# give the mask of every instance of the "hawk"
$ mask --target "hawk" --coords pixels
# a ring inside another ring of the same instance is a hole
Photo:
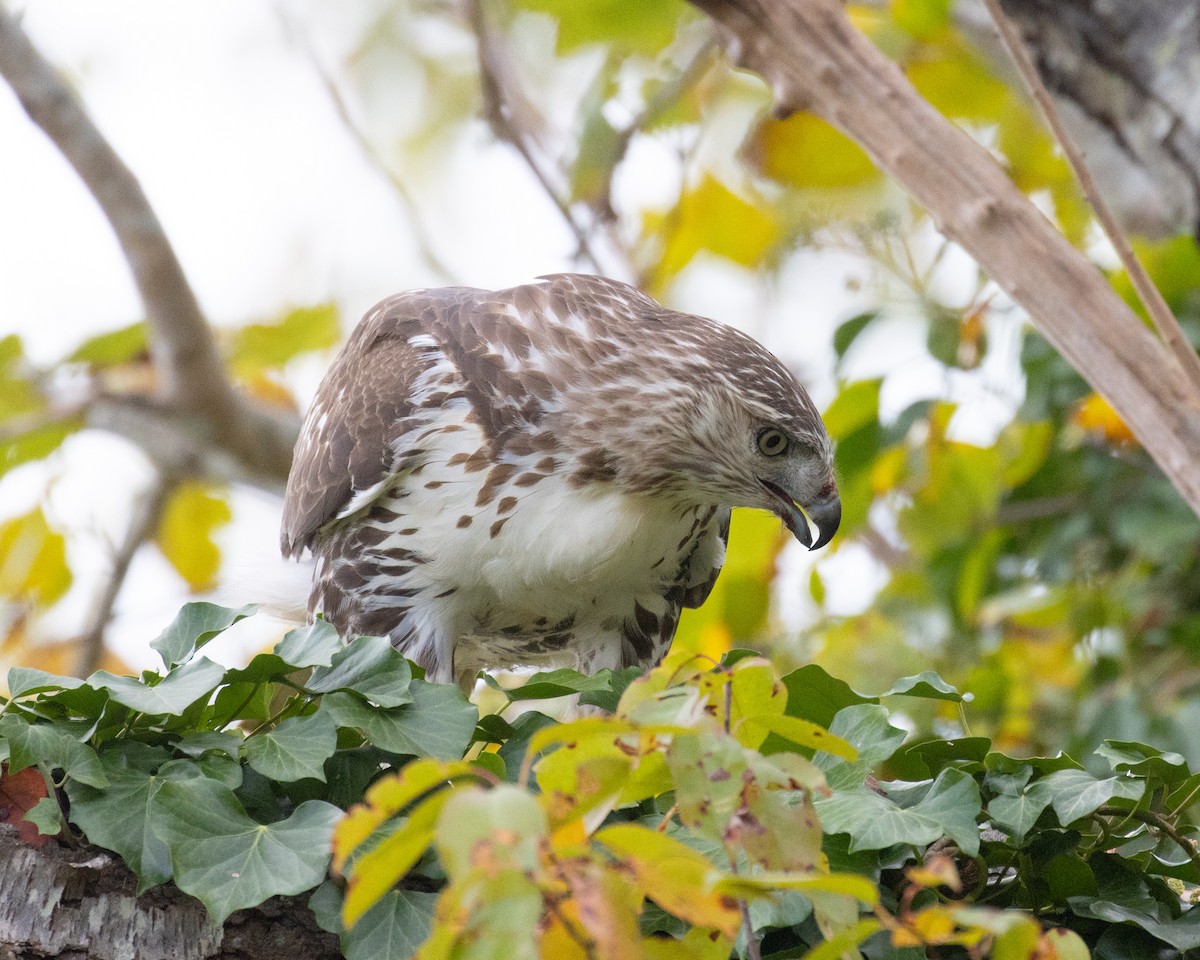
[[[704,603],[724,562],[732,506],[774,511],[800,541],[814,550],[830,541],[841,519],[829,438],[809,395],[782,363],[752,338],[712,320],[667,309],[627,284],[595,276],[558,274],[500,291],[460,287],[408,291],[385,299],[366,314],[325,376],[302,428],[286,490],[280,540],[285,557],[313,554],[309,618],[320,614],[345,636],[384,635],[433,680],[470,685],[480,669],[521,665],[595,670],[657,664],[670,646],[682,609]]]

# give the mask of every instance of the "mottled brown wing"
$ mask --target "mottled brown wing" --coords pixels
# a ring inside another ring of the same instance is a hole
[[[402,295],[383,302],[364,319],[328,371],[317,392],[298,439],[285,496],[281,532],[282,554],[293,558],[312,545],[319,528],[344,512],[358,496],[368,500],[371,492],[379,492],[393,471],[396,455],[391,442],[400,434],[403,419],[413,411],[412,386],[430,361],[408,343],[410,337],[420,332],[420,301],[410,296]]]

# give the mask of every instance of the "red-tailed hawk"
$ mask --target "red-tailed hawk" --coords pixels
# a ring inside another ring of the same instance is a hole
[[[366,314],[322,382],[301,431],[286,492],[281,539],[284,556],[297,557],[307,548],[315,560],[308,614],[321,614],[344,635],[385,635],[434,680],[469,683],[483,667],[568,666],[585,671],[657,664],[671,644],[682,608],[701,605],[723,565],[731,507],[746,506],[774,511],[802,543],[815,549],[829,541],[841,520],[829,438],[811,400],[792,374],[757,341],[716,321],[666,309],[628,285],[598,277],[564,274],[498,292],[459,287],[406,292],[386,299]]]

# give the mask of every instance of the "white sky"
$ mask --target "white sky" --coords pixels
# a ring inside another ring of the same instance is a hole
[[[377,299],[401,289],[440,284],[418,257],[404,207],[344,129],[304,50],[289,39],[274,6],[263,0],[29,0],[18,8],[37,47],[75,81],[93,118],[142,182],[209,317],[218,325],[237,325],[278,315],[290,306],[336,300],[348,326]],[[139,320],[140,308],[125,262],[98,207],[54,148],[23,114],[7,87],[0,87],[0,333],[20,332],[34,360],[50,364],[91,334]],[[441,168],[413,173],[410,184],[439,255],[465,284],[496,287],[571,267],[571,241],[564,225],[514,154],[476,125],[450,150]],[[707,314],[754,332],[811,382],[819,406],[831,399],[829,332],[875,297],[847,288],[847,276],[865,274],[859,261],[843,253],[803,254],[784,272],[767,302],[749,274],[714,260],[697,261],[674,292],[673,306]],[[57,633],[82,616],[104,564],[106,543],[119,537],[128,514],[129,493],[147,484],[148,470],[137,451],[105,436],[76,437],[53,462],[55,514],[77,531],[70,544],[83,576],[45,628]],[[121,654],[137,665],[154,662],[145,646],[187,598],[183,584],[153,549],[141,551],[110,632]],[[333,74],[379,6],[374,0],[351,0],[335,5],[299,0],[279,5],[310,38]],[[241,556],[274,557],[278,503],[249,491],[236,497],[237,520],[224,538]],[[0,483],[0,516],[30,508],[46,481],[46,469],[22,468]],[[865,373],[925,360],[901,330],[863,360]],[[397,83],[394,90],[373,91],[372,114],[391,107],[402,121],[419,113],[420,87]],[[668,180],[649,146],[623,187],[650,196]],[[811,559],[796,552],[784,564],[788,595],[805,593]],[[304,400],[314,387],[325,361],[308,360],[293,371]],[[921,369],[891,402],[900,407],[929,386]],[[846,596],[862,596],[861,573],[832,580],[847,585]],[[943,271],[953,286],[971,270],[959,260]]]

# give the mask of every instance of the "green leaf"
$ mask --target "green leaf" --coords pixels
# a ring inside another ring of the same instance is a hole
[[[102,790],[68,781],[66,788],[70,803],[70,818],[83,832],[90,842],[116,852],[138,877],[138,894],[163,882],[173,876],[168,847],[150,828],[152,806],[162,785],[170,780],[180,782],[202,779],[203,773],[192,761],[175,761],[162,764],[155,772],[129,765],[115,752],[106,752],[103,761],[109,784]]]
[[[63,769],[70,779],[97,787],[107,786],[108,778],[95,751],[70,730],[44,723],[29,723],[15,715],[10,714],[0,717],[0,734],[9,744],[9,772],[14,773],[36,764],[43,764],[50,769]]]
[[[1169,785],[1173,785],[1187,778],[1190,774],[1185,758],[1177,753],[1165,751],[1138,742],[1109,739],[1094,752],[1108,761],[1116,773],[1128,773],[1135,776],[1158,779]]]
[[[57,690],[75,689],[83,685],[83,681],[77,678],[52,674],[35,668],[25,667],[14,667],[8,673],[7,684],[10,697],[16,699],[34,694]]]
[[[64,826],[62,811],[57,800],[50,797],[42,797],[34,806],[23,815],[23,819],[35,825],[38,829],[39,834],[46,836],[54,836],[60,834]]]
[[[389,891],[357,921],[351,929],[342,935],[340,945],[346,960],[378,960],[385,958],[414,956],[431,931],[438,897],[436,893],[397,889]]]
[[[255,733],[245,740],[243,749],[247,762],[262,775],[279,782],[291,782],[309,777],[325,781],[324,762],[335,753],[337,745],[336,728],[328,713],[318,712],[306,717],[297,717],[285,720],[273,729]]]
[[[963,852],[973,857],[979,850],[979,831],[977,820],[981,807],[979,792],[973,778],[958,770],[948,769],[940,774],[922,800],[911,807],[901,808],[890,799],[864,788],[835,792],[832,796],[816,798],[814,803],[826,831],[846,833],[853,839],[849,850],[880,850],[896,844],[926,845],[944,836],[954,841]]]
[[[477,709],[468,702],[456,686],[416,682],[411,689],[413,702],[405,706],[387,709],[375,708],[348,693],[340,692],[324,696],[320,710],[327,711],[338,727],[358,729],[369,742],[391,753],[446,759],[460,759],[469,745],[478,717]]]
[[[834,333],[833,340],[833,345],[836,357],[840,361],[857,338],[879,315],[878,311],[872,310],[857,315],[839,324]]]
[[[272,653],[294,668],[330,666],[334,656],[343,646],[342,641],[333,625],[323,620],[317,620],[307,626],[290,630],[275,647]]]
[[[854,746],[859,751],[856,761],[847,761],[829,754],[818,754],[813,761],[826,771],[830,787],[835,790],[860,784],[881,763],[891,757],[905,740],[906,732],[888,723],[888,712],[876,704],[860,704],[844,708],[834,718],[829,728],[831,733]]]
[[[212,692],[224,680],[225,670],[221,665],[202,657],[174,669],[153,687],[132,677],[118,676],[101,670],[93,674],[87,680],[88,686],[107,690],[112,699],[138,712],[155,715],[180,715],[193,703]]]
[[[878,699],[864,696],[854,691],[843,681],[833,677],[817,664],[809,664],[790,673],[781,680],[788,690],[787,715],[806,719],[828,729],[836,714],[845,707],[859,704],[878,703]]]
[[[255,612],[257,605],[253,604],[234,609],[207,602],[192,602],[184,605],[175,619],[150,645],[160,656],[168,669],[188,661],[201,647],[230,626]]]
[[[148,339],[148,327],[144,320],[119,329],[105,332],[87,339],[66,358],[66,363],[85,363],[93,367],[102,368],[126,363],[147,353],[149,348]]]
[[[251,324],[234,331],[228,355],[229,361],[236,374],[243,377],[268,369],[277,369],[302,353],[330,349],[336,346],[342,337],[337,306],[331,302],[315,306],[293,309],[276,322],[268,324]]]
[[[501,690],[511,702],[535,699],[547,699],[585,692],[607,691],[611,689],[613,674],[611,669],[603,669],[592,675],[586,675],[574,670],[565,668],[552,671],[534,673],[522,686],[511,689],[504,689],[490,675],[484,674],[485,682],[494,689]]]
[[[1176,919],[1164,920],[1160,917],[1132,907],[1102,899],[1098,900],[1086,897],[1072,897],[1068,902],[1071,909],[1076,915],[1115,924],[1133,924],[1181,951],[1190,951],[1200,946],[1200,910],[1193,907]]]
[[[823,419],[830,437],[836,440],[846,437],[867,424],[878,422],[879,396],[882,380],[875,379],[858,381],[845,385],[824,412]]]
[[[558,19],[558,49],[560,53],[569,53],[583,46],[598,44],[615,47],[625,53],[657,54],[673,40],[680,19],[695,16],[688,6],[678,0],[663,0],[650,4],[642,3],[637,0],[574,0],[569,4],[548,0],[520,0],[520,6],[529,10],[552,15]]]
[[[942,678],[932,671],[926,671],[917,675],[902,678],[896,681],[893,687],[878,696],[905,696],[954,702],[963,702],[964,696],[958,692],[956,688],[945,682]]]
[[[22,464],[42,459],[60,447],[65,439],[83,427],[84,423],[83,418],[71,417],[48,423],[44,423],[22,432],[6,433],[0,437],[0,475]]]
[[[413,702],[410,690],[412,675],[408,661],[393,648],[386,637],[359,637],[333,655],[331,666],[317,668],[306,683],[306,689],[318,693],[327,693],[335,691],[351,691],[383,707],[396,707]]]
[[[176,885],[202,901],[215,923],[220,924],[236,910],[252,907],[273,896],[298,894],[316,887],[324,879],[330,856],[330,836],[342,812],[330,804],[312,799],[299,805],[286,820],[266,825],[250,820],[231,789],[215,781],[204,779],[186,783],[166,782],[160,787],[151,816],[152,831],[169,847]]]
[[[1054,792],[1042,785],[1042,781],[1038,781],[1017,796],[1004,795],[993,798],[988,804],[987,809],[989,817],[998,828],[1008,832],[1016,843],[1022,843],[1042,813],[1049,805]]]
[[[1062,825],[1066,826],[1081,818],[1089,815],[1115,798],[1138,800],[1144,795],[1146,785],[1144,781],[1121,777],[1114,777],[1101,780],[1082,770],[1067,769],[1055,772],[1037,782],[1041,789],[1049,792],[1052,806]]]

